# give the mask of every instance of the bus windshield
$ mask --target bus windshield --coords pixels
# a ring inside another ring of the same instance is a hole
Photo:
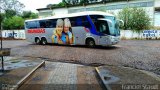
[[[98,15],[90,15],[91,18],[95,26],[98,33],[105,34],[109,35],[116,36],[120,35],[119,30],[119,26],[117,22],[116,23],[116,18],[112,16],[108,16]]]
[[[104,18],[107,19],[111,20],[111,22],[105,21],[108,23],[110,35],[116,36],[120,35],[119,26],[118,20],[117,22],[115,17],[111,17],[107,16]]]
[[[108,34],[109,36],[110,32],[109,30],[108,23],[107,22],[102,20],[98,20],[98,23],[96,25],[97,31],[104,34]]]

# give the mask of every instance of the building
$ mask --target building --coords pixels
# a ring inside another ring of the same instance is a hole
[[[135,7],[144,8],[146,12],[149,16],[151,20],[152,25],[156,26],[160,26],[160,0],[122,0],[111,2],[109,2],[109,1],[113,1],[111,0],[106,0],[107,2],[108,3],[101,2],[99,2],[103,0],[90,0],[90,2],[95,2],[92,4],[79,6],[65,7],[59,7],[51,9],[52,8],[42,8],[36,9],[39,11],[39,15],[40,19],[42,17],[52,16],[54,15],[63,14],[74,13],[84,11],[103,11],[114,14],[115,15],[117,15],[120,10],[126,7]],[[96,2],[98,3],[95,3]]]

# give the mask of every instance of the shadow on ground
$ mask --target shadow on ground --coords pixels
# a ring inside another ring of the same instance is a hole
[[[119,49],[121,47],[116,46],[112,45],[114,46],[96,46],[92,48],[88,47],[85,45],[66,45],[52,44],[51,43],[46,45],[40,45],[43,46],[56,46],[69,47],[79,48],[83,48],[96,49],[109,50]],[[36,44],[28,44],[31,45],[38,45]]]

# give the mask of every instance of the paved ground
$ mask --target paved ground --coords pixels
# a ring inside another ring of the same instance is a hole
[[[26,58],[22,57],[24,58],[16,57],[4,57],[4,72],[2,72],[0,71],[0,90],[10,90],[8,89],[4,89],[6,88],[10,88],[11,86],[16,84],[17,83],[24,77],[34,68],[43,61],[40,59],[38,59],[34,58],[34,60],[30,58]],[[0,65],[0,69],[1,71],[1,63]]]
[[[159,90],[160,88],[160,76],[157,76],[156,74],[142,70],[135,69],[126,67],[108,66],[101,66],[103,67],[98,67],[98,70],[99,74],[105,85],[108,90]]]
[[[138,90],[159,90],[160,88],[160,77],[152,73],[141,70],[137,70],[137,69],[123,67],[111,66],[104,66],[98,67],[98,74],[95,70],[95,67],[85,66],[77,64],[64,63],[56,62],[46,62],[45,67],[42,67],[37,70],[26,83],[21,86],[19,90],[106,90],[107,87],[107,90],[129,90],[133,89]],[[102,83],[102,79],[104,83],[103,85]],[[97,77],[99,77],[100,75],[101,79]]]
[[[63,63],[55,62],[46,62],[45,67],[39,68],[33,75],[26,83],[22,85],[19,90],[103,90],[103,88],[95,75],[96,75],[96,73],[94,67],[85,66],[76,64]]]
[[[26,56],[33,57],[48,58],[48,60],[52,61],[56,61],[80,63],[86,65],[112,65],[129,67],[146,70],[153,72],[157,74],[160,74],[160,41],[158,40],[122,40],[118,45],[111,47],[101,47],[91,48],[87,48],[83,46],[69,46],[49,45],[43,46],[39,45],[35,45],[25,41],[24,40],[10,41],[6,40],[8,41],[4,41],[4,47],[11,47],[11,55],[14,56],[19,56],[23,57]]]

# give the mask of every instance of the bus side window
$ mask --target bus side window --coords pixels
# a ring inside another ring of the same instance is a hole
[[[39,21],[40,27],[41,28],[46,28],[46,24],[44,20],[40,20],[42,21]]]
[[[80,17],[76,17],[75,22],[76,22],[76,26],[83,26],[82,22],[82,18]]]
[[[83,23],[84,27],[89,28],[91,28],[91,26],[89,21],[87,17],[88,16],[82,16],[82,25]]]
[[[52,26],[51,21],[50,20],[46,20],[46,28],[51,28]]]
[[[56,21],[56,19],[52,19],[51,22],[51,28],[55,28],[56,26],[57,19]]]
[[[38,21],[29,21],[31,22],[27,22],[27,28],[29,29],[33,29],[38,27],[37,22]]]
[[[71,23],[71,26],[73,27],[77,26],[76,25],[75,17],[70,17],[69,19]]]
[[[29,29],[30,28],[28,22],[25,22],[25,28]]]

